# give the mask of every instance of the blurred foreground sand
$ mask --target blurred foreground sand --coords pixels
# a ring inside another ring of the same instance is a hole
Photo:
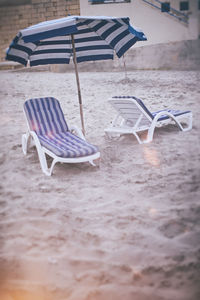
[[[73,165],[57,164],[52,177],[47,177],[41,172],[36,150],[24,157],[21,147],[21,134],[27,130],[22,111],[23,102],[27,99],[33,97],[53,96],[60,100],[68,123],[80,125],[79,110],[75,78],[74,73],[26,72],[0,71],[0,170],[0,300],[161,300],[200,300],[200,125],[200,72],[168,71],[143,71],[129,72],[127,80],[124,73],[79,73],[83,100],[86,134],[88,140],[99,147],[101,152],[100,166],[95,168],[86,163]],[[183,133],[174,125],[156,129],[152,144],[139,145],[133,136],[122,137],[118,140],[108,140],[104,134],[104,128],[108,126],[115,113],[107,102],[108,97],[116,95],[134,95],[142,99],[151,111],[163,108],[186,109],[192,110],[194,118],[192,131]]]

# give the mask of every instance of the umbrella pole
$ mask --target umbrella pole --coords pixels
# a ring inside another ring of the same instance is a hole
[[[78,91],[79,106],[80,110],[81,121],[82,129],[83,134],[85,135],[84,120],[83,115],[82,100],[80,86],[78,71],[76,55],[75,47],[74,36],[75,35],[71,34],[72,45],[73,51],[73,60],[75,68],[76,79]]]

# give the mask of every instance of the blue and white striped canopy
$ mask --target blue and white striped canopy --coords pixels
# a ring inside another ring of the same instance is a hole
[[[11,44],[7,52],[6,59],[18,62],[26,66],[29,60],[31,66],[50,64],[68,64],[73,56],[72,41],[71,35],[74,35],[75,46],[77,62],[113,59],[114,57],[114,52],[120,58],[126,51],[138,41],[147,40],[143,32],[131,26],[127,17],[123,18],[107,17],[92,17],[71,16],[50,21],[46,21],[19,31],[19,32]]]

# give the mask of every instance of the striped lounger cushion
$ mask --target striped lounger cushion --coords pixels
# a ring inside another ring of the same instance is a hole
[[[141,99],[137,98],[133,96],[115,96],[111,98],[124,99],[133,99],[137,101],[137,102],[150,117],[153,120],[159,112],[168,112],[175,116],[175,117],[192,112],[190,111],[183,111],[179,110],[165,109],[153,112],[150,112]],[[162,121],[171,118],[167,115],[164,115],[158,119],[158,121]]]
[[[74,158],[86,156],[91,155],[98,152],[98,148],[73,134],[69,130],[59,103],[58,100],[52,97],[47,97],[45,98],[38,98],[27,100],[24,105],[24,109],[29,123],[30,130],[35,131],[40,141],[41,145],[55,154],[60,157],[67,158]]]

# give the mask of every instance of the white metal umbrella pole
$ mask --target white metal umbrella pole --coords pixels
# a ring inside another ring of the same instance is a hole
[[[79,104],[81,120],[82,130],[82,131],[85,136],[84,120],[83,115],[82,100],[80,86],[78,71],[76,55],[75,44],[74,40],[74,36],[75,35],[71,34],[72,43],[73,53],[73,58],[75,69],[76,79],[77,83],[78,93]]]

